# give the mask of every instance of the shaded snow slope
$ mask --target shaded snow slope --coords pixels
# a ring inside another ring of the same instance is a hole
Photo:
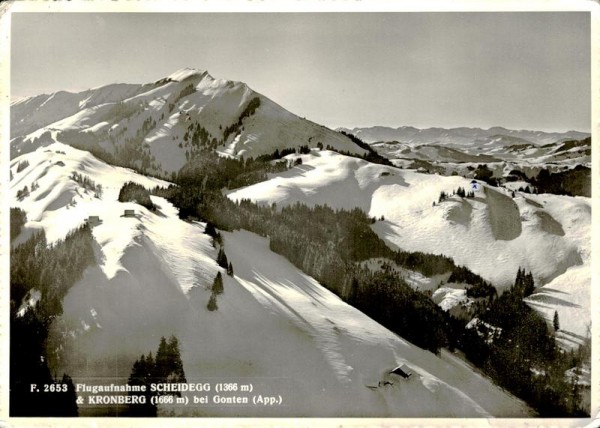
[[[117,376],[117,380],[124,382],[134,358],[156,348],[160,336],[174,334],[179,338],[187,382],[211,382],[226,381],[253,384],[256,393],[282,395],[282,407],[189,406],[185,411],[192,415],[256,416],[528,416],[531,411],[522,403],[467,367],[437,357],[406,342],[342,301],[284,259],[268,250],[268,240],[247,232],[223,233],[226,253],[235,268],[235,277],[224,276],[224,293],[218,297],[218,311],[207,311],[210,281],[201,280],[186,295],[170,280],[169,270],[177,268],[170,264],[161,266],[162,255],[153,251],[154,239],[146,235],[127,251],[123,263],[127,269],[109,281],[92,269],[66,296],[64,314],[54,333],[59,334],[61,326],[80,326],[67,345],[74,351],[61,360],[62,367],[70,369],[75,381],[91,376]],[[386,373],[400,363],[407,364],[414,373],[408,381]],[[393,383],[376,387],[382,378]],[[203,225],[191,225],[201,234]]]
[[[499,287],[506,287],[512,284],[520,267],[532,272],[538,287],[557,281],[569,289],[567,299],[579,308],[566,324],[571,332],[579,334],[585,330],[590,318],[589,303],[585,303],[589,283],[591,240],[591,211],[590,198],[552,195],[529,195],[518,192],[513,200],[507,191],[479,183],[473,199],[453,196],[438,204],[440,192],[450,193],[459,187],[471,189],[470,180],[455,176],[451,177],[425,174],[378,165],[328,151],[315,151],[302,157],[303,163],[283,173],[272,175],[268,181],[232,191],[227,196],[233,200],[248,198],[260,203],[286,205],[299,201],[308,205],[325,204],[335,208],[347,208],[359,207],[375,219],[384,216],[385,221],[378,221],[371,227],[378,235],[392,246],[405,250],[447,255]],[[576,274],[578,268],[587,275]]]

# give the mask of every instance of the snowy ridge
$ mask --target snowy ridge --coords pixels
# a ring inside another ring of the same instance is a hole
[[[470,180],[459,176],[448,177],[426,174],[368,163],[362,160],[327,151],[315,151],[302,157],[302,164],[288,171],[271,176],[268,181],[230,192],[228,197],[233,200],[248,198],[259,203],[289,205],[298,201],[308,205],[326,204],[334,208],[360,208],[373,217],[386,219],[373,224],[372,229],[391,246],[410,251],[418,251],[451,256],[458,265],[463,265],[500,287],[507,287],[513,283],[519,266],[532,272],[538,286],[556,287],[564,293],[565,304],[557,306],[558,300],[534,295],[530,303],[540,309],[543,301],[565,319],[565,330],[584,336],[589,322],[589,283],[591,240],[591,207],[589,198],[560,196],[551,194],[533,195],[517,193],[514,199],[506,191],[479,183],[473,199],[453,197],[438,204],[440,192],[451,192],[459,187],[470,189]]]

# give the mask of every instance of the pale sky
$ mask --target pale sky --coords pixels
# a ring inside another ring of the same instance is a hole
[[[183,67],[206,69],[214,77],[241,81],[296,114],[330,127],[384,126],[448,127],[465,126],[480,127],[503,126],[509,128],[554,131],[576,130],[589,132],[591,123],[590,14],[586,12],[530,13],[443,13],[212,13],[167,14],[69,13],[16,13],[12,14],[11,97],[28,96],[62,90],[79,91],[116,82],[145,83],[155,81]]]

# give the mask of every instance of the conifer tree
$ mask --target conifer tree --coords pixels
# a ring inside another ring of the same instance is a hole
[[[178,340],[173,334],[168,341],[167,348],[167,356],[168,366],[169,372],[167,377],[167,381],[171,383],[185,383],[187,382],[184,371],[180,353]],[[176,395],[180,395],[179,391]]]
[[[214,311],[218,309],[217,303],[216,300],[216,296],[213,292],[213,294],[211,294],[209,301],[207,305],[207,309],[210,311]]]
[[[225,269],[227,269],[228,265],[228,261],[225,253],[223,249],[221,248],[220,247],[217,258],[217,262],[219,266]]]
[[[523,291],[524,297],[526,297],[530,295],[534,292],[535,288],[535,285],[532,273],[529,273],[524,276],[523,285]]]
[[[216,237],[217,232],[215,227],[213,223],[211,222],[207,222],[205,228],[204,233],[214,238],[215,237]]]
[[[558,331],[560,328],[559,319],[557,311],[554,312],[553,322],[553,326],[555,331]]]
[[[227,270],[227,273],[228,275],[233,277],[234,273],[232,264],[233,263],[229,262]]]
[[[212,293],[215,295],[221,294],[224,292],[223,281],[222,276],[220,272],[218,272],[213,282],[212,289]]]
[[[164,379],[168,376],[169,372],[169,352],[167,342],[165,337],[161,337],[159,347],[156,356],[154,373],[153,373],[156,378],[160,379]]]

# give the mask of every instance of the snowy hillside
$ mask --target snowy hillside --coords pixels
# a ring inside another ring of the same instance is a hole
[[[11,104],[11,137],[25,135],[59,120],[73,115],[82,109],[94,107],[106,103],[114,103],[132,96],[142,89],[142,85],[126,84],[113,84],[96,89],[92,89],[78,93],[73,93],[62,91],[50,94],[39,95],[34,97],[21,99]]]
[[[546,312],[557,310],[565,322],[563,328],[578,335],[585,335],[590,314],[589,302],[591,234],[591,203],[589,198],[560,196],[551,194],[531,195],[517,192],[513,200],[509,191],[478,182],[474,198],[452,197],[438,204],[438,198],[442,191],[450,194],[459,187],[471,189],[471,181],[459,176],[447,177],[377,165],[328,151],[315,151],[302,157],[302,165],[280,174],[272,175],[268,181],[232,191],[228,196],[232,200],[249,199],[266,204],[289,205],[298,201],[308,205],[325,204],[335,208],[360,208],[373,217],[380,219],[371,228],[393,248],[446,255],[499,287],[507,287],[513,283],[519,266],[532,272],[538,286],[545,285],[541,292],[531,297],[531,305]],[[549,295],[553,287],[549,284],[557,284],[561,299]]]
[[[216,252],[202,224],[179,221],[176,209],[163,198],[151,197],[157,211],[150,211],[135,202],[123,203],[116,201],[121,185],[130,180],[147,187],[169,184],[125,169],[109,166],[87,153],[56,142],[11,161],[11,196],[14,204],[28,214],[21,242],[29,231],[44,228],[51,243],[92,216],[99,216],[101,223],[91,229],[98,248],[99,267],[90,267],[64,298],[62,315],[53,322],[49,339],[50,359],[57,371],[68,371],[77,383],[110,376],[113,381],[125,383],[135,358],[155,348],[161,335],[177,335],[181,345],[184,368],[189,383],[233,379],[250,382],[262,393],[283,396],[282,407],[190,406],[189,411],[204,415],[319,416],[524,416],[532,414],[526,406],[446,352],[441,359],[406,342],[345,303],[268,248],[268,241],[248,232],[224,233],[224,248],[235,269],[233,278],[223,274],[225,291],[218,299],[218,311],[206,310],[212,280],[221,269],[215,262]],[[414,374],[408,379],[387,373],[399,364],[406,364]],[[27,186],[30,193],[17,202],[17,192]],[[85,185],[73,178],[76,173],[89,178]],[[136,217],[123,217],[124,209],[135,209]],[[93,411],[82,405],[81,414]],[[35,304],[36,295],[23,308]]]
[[[214,78],[204,70],[182,69],[159,81],[143,85],[111,85],[75,94],[64,92],[17,101],[11,105],[11,153],[13,157],[50,144],[56,139],[65,143],[103,150],[113,155],[123,157],[121,153],[134,151],[138,154],[130,160],[132,165],[139,161],[144,168],[153,173],[168,173],[179,170],[187,161],[191,153],[201,145],[217,146],[219,152],[232,156],[256,157],[286,148],[307,145],[314,148],[319,144],[362,155],[367,151],[359,147],[347,137],[322,126],[295,116],[264,96],[255,92],[243,83]]]

